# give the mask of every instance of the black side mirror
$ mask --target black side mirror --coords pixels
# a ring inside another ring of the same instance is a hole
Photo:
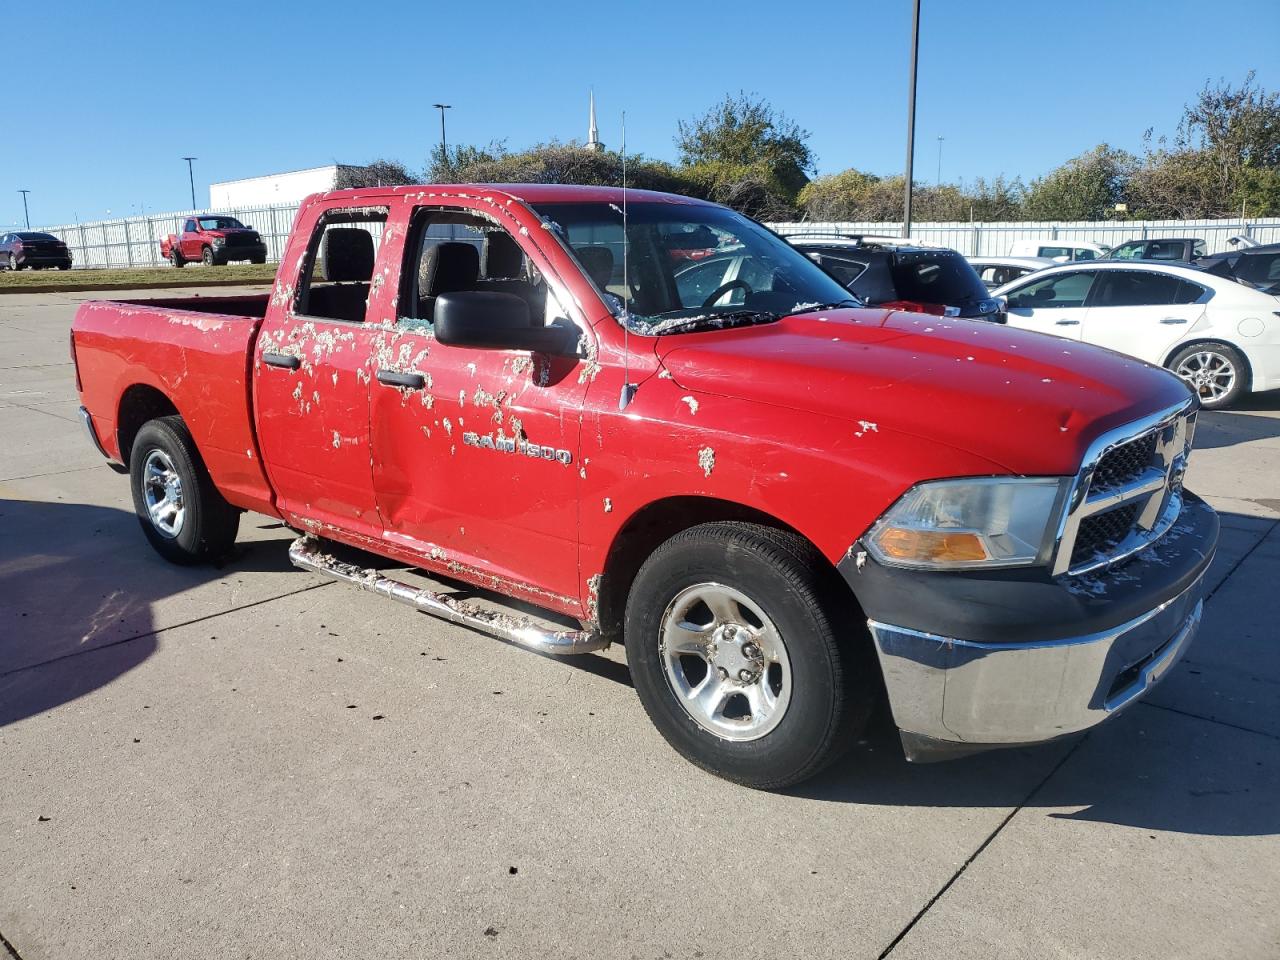
[[[572,324],[559,322],[546,326],[532,326],[528,303],[522,298],[509,292],[466,291],[437,295],[434,308],[434,331],[438,342],[449,345],[488,349],[524,350],[556,356],[576,356],[578,352],[579,331]]]

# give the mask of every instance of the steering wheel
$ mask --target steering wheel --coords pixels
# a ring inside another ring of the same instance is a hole
[[[706,299],[701,306],[702,309],[710,309],[716,301],[726,293],[732,289],[739,288],[743,290],[745,295],[751,295],[754,291],[746,281],[740,278],[724,283],[715,289]]]

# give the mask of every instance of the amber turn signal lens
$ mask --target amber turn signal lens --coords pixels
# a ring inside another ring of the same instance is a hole
[[[950,562],[981,561],[989,558],[980,536],[970,532],[950,532],[928,531],[892,527],[882,531],[878,537],[878,547],[888,558],[905,561]]]

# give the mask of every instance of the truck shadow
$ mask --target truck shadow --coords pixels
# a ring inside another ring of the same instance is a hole
[[[958,807],[1018,809],[1018,816],[1103,823],[1152,831],[1212,836],[1266,836],[1280,833],[1280,810],[1271,800],[1280,790],[1280,740],[1218,726],[1140,704],[1106,726],[1066,741],[1029,748],[1005,749],[941,763],[914,765],[905,762],[890,720],[881,717],[865,739],[832,769],[786,792],[791,796],[832,803],[903,807]]]
[[[1280,390],[1274,392],[1245,398],[1235,409],[1227,411],[1202,411],[1199,416],[1195,436],[1195,449],[1214,449],[1230,447],[1280,436],[1280,413],[1268,414],[1280,410]]]
[[[223,567],[176,567],[161,560],[144,542],[133,513],[111,507],[0,498],[0,683],[0,727],[68,703],[106,685],[146,660],[158,649],[153,605],[213,580],[246,574],[293,569],[276,541],[244,543]],[[58,662],[58,669],[39,669]]]

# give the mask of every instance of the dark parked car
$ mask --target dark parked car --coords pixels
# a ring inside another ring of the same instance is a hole
[[[1235,279],[1274,295],[1280,296],[1280,243],[1236,249],[1232,251],[1211,255],[1197,261],[1196,266],[1216,275]]]
[[[1192,238],[1163,238],[1159,239],[1127,241],[1113,248],[1106,259],[1121,260],[1160,260],[1192,262],[1208,254],[1204,239]]]
[[[72,256],[65,243],[54,236],[43,232],[23,231],[10,233],[0,236],[0,267],[16,271],[28,267],[35,269],[54,267],[65,270],[71,268]]]
[[[992,297],[976,271],[960,253],[951,249],[919,246],[904,240],[858,238],[839,236],[795,235],[786,238],[839,281],[866,305],[949,316],[957,316],[1005,322],[1000,301]]]

